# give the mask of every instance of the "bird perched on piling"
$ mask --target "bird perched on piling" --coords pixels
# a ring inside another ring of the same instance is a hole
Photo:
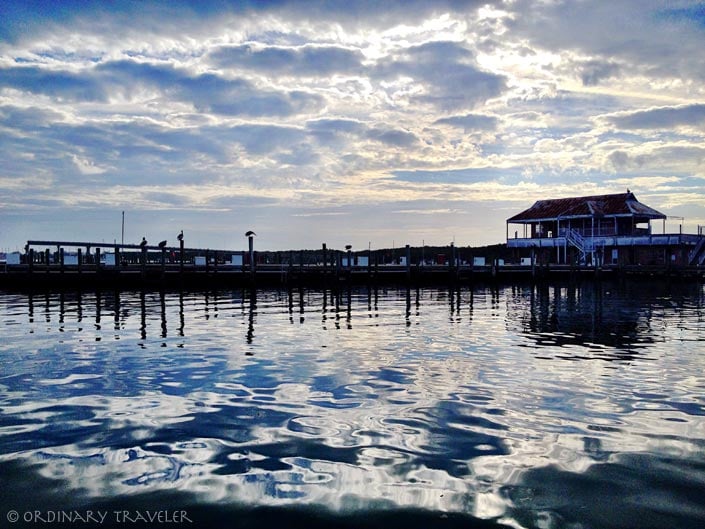
[[[250,230],[251,231],[247,231],[245,234],[246,237],[256,236],[256,234],[255,232]]]
[[[146,239],[147,238],[143,237],[141,243],[140,241],[140,246],[143,247],[147,245],[148,244]]]
[[[181,230],[179,234],[177,236],[177,240],[182,241],[183,239],[183,230]]]
[[[164,248],[166,246],[167,242],[167,240],[164,240],[160,242],[159,241],[158,245],[160,248]]]

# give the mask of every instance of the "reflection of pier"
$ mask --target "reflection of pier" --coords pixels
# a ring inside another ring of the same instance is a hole
[[[590,348],[601,349],[605,346],[623,351],[626,356],[653,340],[651,322],[662,309],[675,307],[684,300],[702,306],[702,287],[696,284],[664,285],[656,283],[645,289],[643,283],[627,282],[586,282],[581,285],[562,283],[497,287],[426,289],[417,288],[351,287],[332,289],[311,289],[297,288],[282,290],[247,289],[190,291],[69,291],[31,293],[27,294],[27,318],[29,323],[40,321],[57,324],[60,332],[93,334],[96,340],[134,340],[139,347],[148,348],[150,344],[165,347],[169,341],[181,348],[195,320],[207,320],[209,325],[226,329],[236,343],[246,347],[245,354],[253,354],[253,348],[267,343],[269,326],[280,317],[295,327],[314,326],[326,331],[356,331],[381,324],[409,327],[421,325],[429,312],[423,308],[426,303],[446,306],[447,322],[454,325],[476,326],[475,316],[478,305],[487,309],[489,317],[506,317],[507,332],[522,334],[540,346],[553,345],[569,347],[553,350],[569,354],[570,346],[578,346],[583,353]],[[379,307],[380,295],[388,306]],[[390,319],[386,314],[397,314]]]
[[[701,297],[698,285],[682,284],[679,290],[676,285],[664,286],[654,282],[647,290],[639,283],[606,283],[597,283],[545,285],[513,287],[507,295],[507,325],[515,330],[519,329],[539,345],[580,346],[582,351],[586,345],[600,349],[605,346],[631,352],[653,341],[650,323],[654,318],[654,313],[664,308],[655,301],[655,292],[663,290],[663,299],[669,299],[669,307],[677,302],[672,301],[674,294],[680,292],[684,299],[697,300]]]

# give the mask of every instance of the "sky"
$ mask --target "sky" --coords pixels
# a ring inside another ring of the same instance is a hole
[[[640,201],[668,215],[666,232],[694,232],[705,223],[705,3],[679,0],[561,1],[492,0],[278,1],[65,1],[3,0],[0,4],[0,252],[20,249],[28,239],[121,242],[121,218],[125,211],[125,243],[168,241],[172,245],[181,229],[187,246],[237,250],[246,247],[245,231],[255,230],[259,249],[341,248],[350,243],[356,249],[426,245],[483,245],[505,241],[505,220],[540,199],[633,191]]]

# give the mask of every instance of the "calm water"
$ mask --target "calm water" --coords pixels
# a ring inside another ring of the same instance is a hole
[[[65,527],[131,526],[142,515],[164,510],[182,512],[181,519],[146,525],[178,527],[218,526],[385,527],[704,527],[705,518],[705,289],[697,285],[658,286],[643,284],[481,288],[454,290],[416,289],[180,292],[78,292],[0,295],[0,527],[58,526],[51,517],[62,515]],[[88,512],[108,513],[102,524],[81,518]],[[132,518],[117,520],[115,510],[125,510]]]

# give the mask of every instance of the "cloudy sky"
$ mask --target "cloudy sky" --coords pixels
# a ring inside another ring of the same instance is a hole
[[[506,219],[539,199],[625,191],[628,186],[640,200],[669,215],[684,217],[687,232],[705,223],[705,3],[679,0],[570,1],[470,0],[211,1],[113,2],[6,0],[0,3],[0,248],[16,249],[28,239],[120,240],[121,211],[126,211],[125,242],[170,240],[183,228],[188,245],[240,249],[250,228],[258,233],[258,247],[270,249],[341,247],[349,243],[358,248],[427,244],[479,245],[504,241]],[[666,231],[677,231],[680,220],[670,219]]]

